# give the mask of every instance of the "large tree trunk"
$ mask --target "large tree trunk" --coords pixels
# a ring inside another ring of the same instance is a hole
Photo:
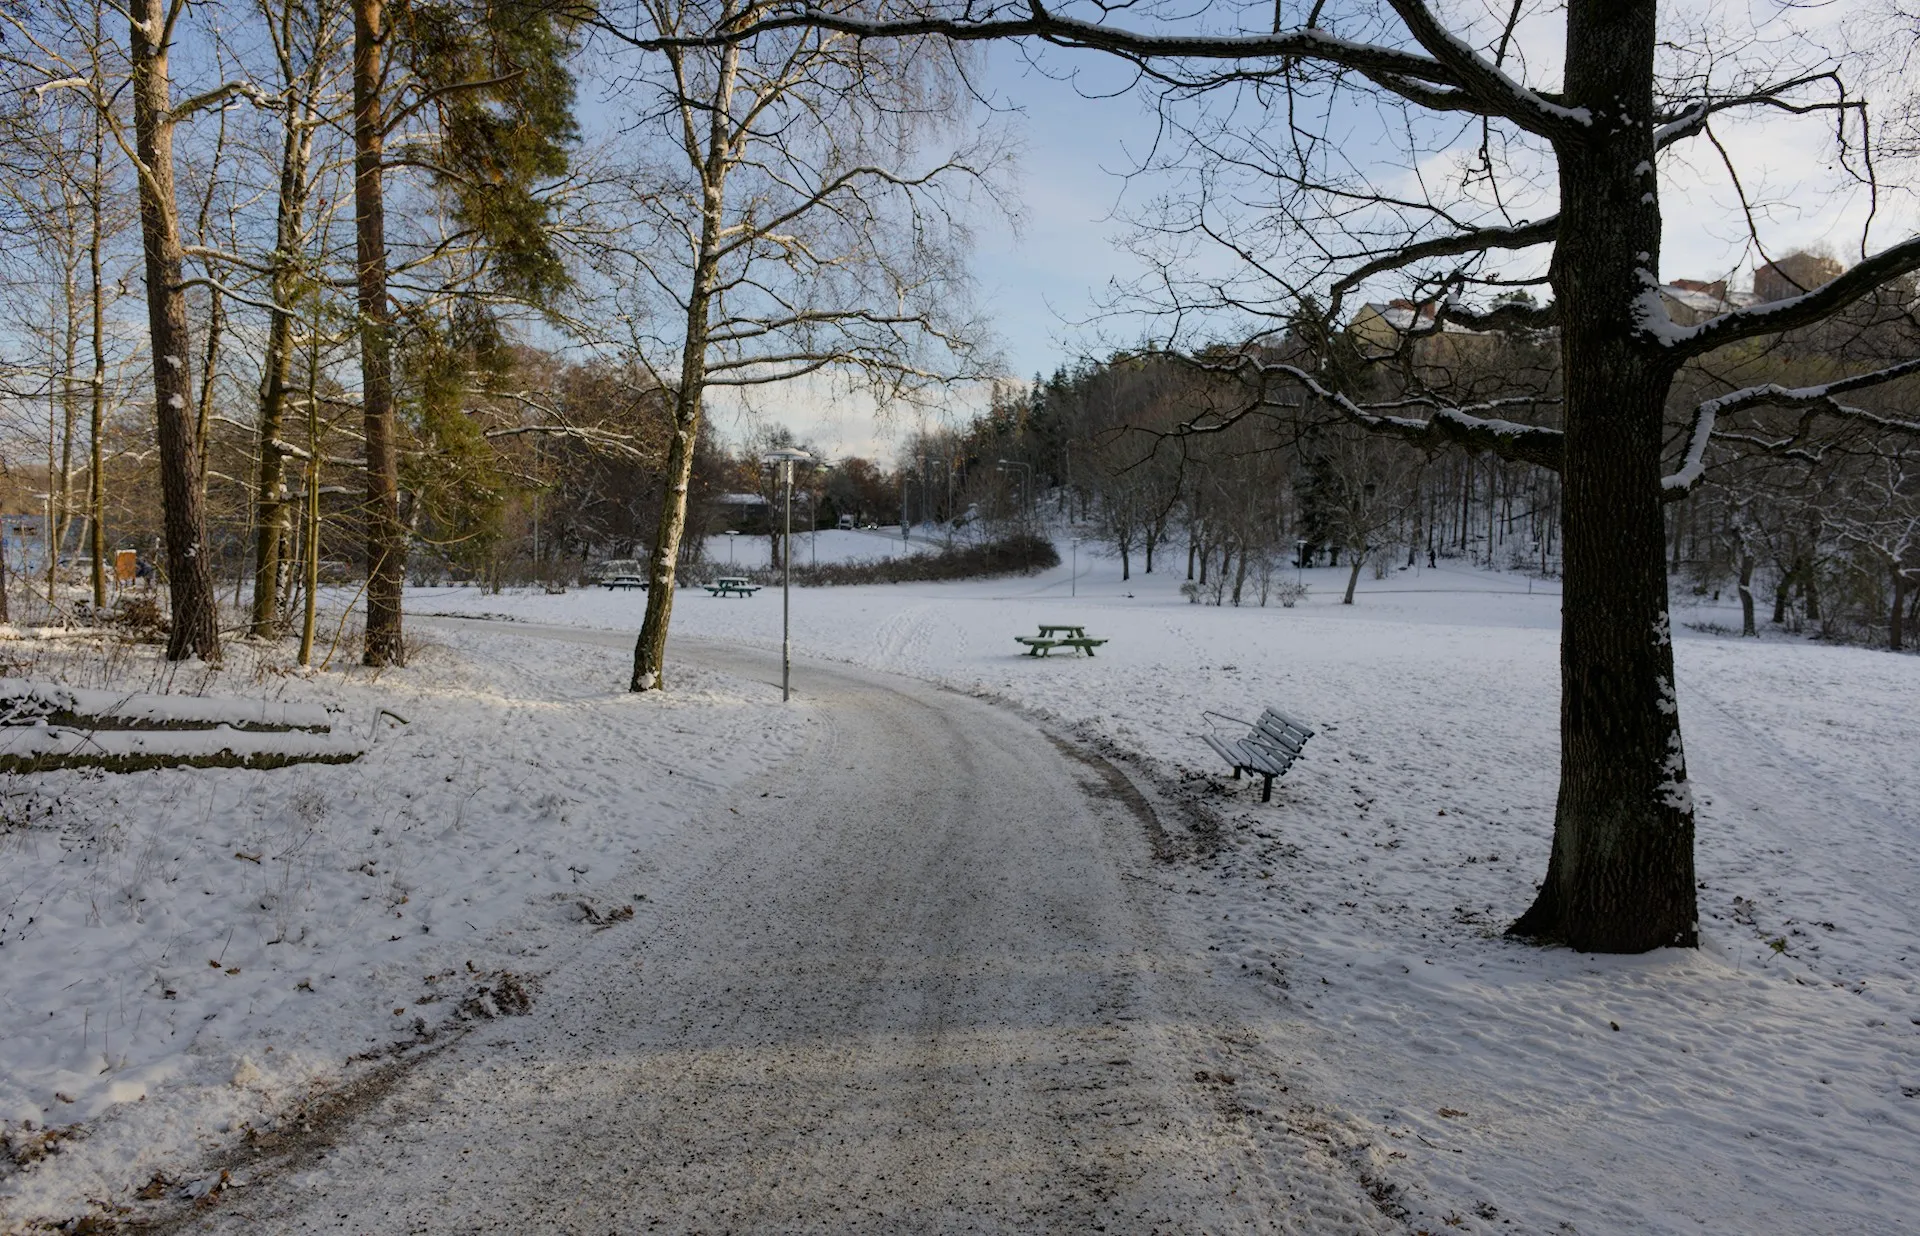
[[[1656,7],[1650,0],[1578,0],[1569,6],[1566,80],[1569,104],[1591,108],[1594,126],[1581,143],[1565,143],[1559,151],[1561,223],[1552,276],[1560,313],[1566,391],[1563,532],[1561,774],[1551,858],[1539,897],[1511,930],[1590,951],[1632,952],[1697,942],[1693,812],[1681,742],[1669,624],[1661,476],[1662,415],[1675,366],[1642,331],[1640,298],[1657,270],[1662,228],[1653,173],[1652,110]]]
[[[1752,579],[1756,563],[1754,555],[1743,547],[1740,551],[1738,585],[1738,591],[1742,609],[1742,637],[1752,637],[1757,635],[1755,611],[1755,600],[1752,588]]]
[[[277,638],[281,631],[279,604],[283,548],[286,540],[288,503],[285,488],[285,457],[276,444],[283,427],[291,367],[291,316],[276,307],[270,321],[260,402],[259,457],[256,481],[257,505],[254,580],[251,610],[251,630],[255,636],[266,639]],[[273,283],[275,304],[281,304],[282,280],[276,278]]]
[[[104,119],[95,108],[90,195],[90,237],[89,242],[92,372],[89,421],[90,437],[88,512],[93,605],[97,613],[106,606],[103,455],[102,439],[106,399],[105,323],[103,254],[104,240]]]
[[[1892,603],[1890,613],[1888,637],[1890,650],[1901,651],[1904,646],[1904,625],[1906,594],[1906,578],[1900,561],[1896,556],[1892,563]]]
[[[283,629],[279,605],[284,550],[289,537],[289,496],[286,491],[286,457],[279,445],[290,391],[294,340],[293,300],[297,291],[297,270],[293,256],[300,241],[300,225],[306,200],[309,141],[304,115],[290,112],[284,123],[282,157],[276,215],[275,269],[270,283],[272,308],[260,391],[259,456],[256,484],[257,517],[251,625],[254,636],[277,639]]]
[[[652,553],[648,604],[635,647],[630,692],[664,689],[665,650],[672,609],[679,548],[685,529],[690,482],[706,380],[710,309],[719,274],[718,257],[722,239],[725,180],[728,169],[729,110],[739,56],[737,46],[725,48],[708,116],[708,136],[700,171],[703,188],[702,224],[688,303],[679,387],[674,400],[674,430],[669,446],[666,489]]]
[[[699,387],[690,394],[684,387],[675,402],[675,428],[670,442],[667,466],[668,500],[663,503],[650,564],[648,603],[636,644],[629,690],[636,692],[663,689],[666,641],[672,612],[679,546],[685,530],[688,489],[701,412]],[[688,368],[704,369],[704,339],[697,359],[683,355],[683,384]],[[704,321],[706,297],[699,297]]]
[[[399,512],[397,453],[392,375],[392,313],[389,305],[382,172],[385,130],[383,52],[386,35],[383,0],[354,0],[354,114],[356,258],[366,478],[366,552],[369,573],[363,663],[370,666],[405,665],[401,603],[406,562],[406,539]]]
[[[155,405],[172,627],[166,656],[173,661],[196,656],[209,661],[219,658],[217,604],[206,545],[189,361],[192,354],[186,299],[181,286],[183,260],[174,182],[168,48],[151,42],[146,33],[165,29],[164,0],[135,0],[131,5],[132,98],[139,169],[139,200],[156,401]]]

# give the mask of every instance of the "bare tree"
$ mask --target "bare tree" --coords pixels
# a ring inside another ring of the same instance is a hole
[[[957,219],[999,159],[991,134],[955,136],[929,158],[919,148],[956,125],[965,108],[950,55],[942,44],[867,45],[844,35],[804,29],[712,47],[688,46],[683,37],[752,21],[767,9],[753,0],[643,0],[618,35],[641,47],[644,57],[628,81],[645,171],[632,196],[632,238],[603,256],[600,276],[631,289],[622,311],[634,326],[628,344],[673,395],[666,492],[652,550],[648,607],[636,644],[630,686],[635,692],[662,688],[676,567],[686,529],[688,477],[709,390],[763,385],[813,375],[863,379],[882,401],[930,379],[974,372],[974,341],[959,256],[967,238]]]
[[[1325,291],[1330,319],[1348,292],[1397,274],[1411,281],[1432,333],[1453,325],[1553,332],[1564,390],[1556,427],[1540,416],[1539,400],[1465,402],[1426,392],[1374,406],[1334,376],[1248,357],[1242,368],[1275,387],[1304,387],[1360,425],[1428,445],[1459,443],[1561,472],[1566,613],[1562,642],[1561,773],[1552,856],[1538,897],[1513,930],[1601,952],[1695,943],[1694,822],[1674,684],[1667,601],[1663,505],[1697,485],[1714,427],[1737,408],[1785,404],[1847,415],[1842,396],[1913,373],[1920,361],[1899,362],[1807,388],[1737,391],[1697,410],[1689,449],[1667,475],[1663,431],[1670,388],[1682,365],[1746,340],[1818,322],[1920,265],[1920,237],[1879,249],[1827,284],[1772,304],[1717,313],[1690,326],[1674,321],[1659,293],[1663,213],[1657,167],[1664,154],[1713,135],[1739,113],[1818,114],[1840,138],[1842,165],[1859,174],[1862,102],[1847,90],[1838,63],[1812,42],[1727,48],[1689,43],[1713,32],[1682,32],[1663,62],[1662,14],[1654,0],[1577,0],[1533,14],[1525,2],[1477,17],[1414,0],[1314,4],[1299,26],[1281,29],[1283,12],[1138,10],[1091,6],[1087,20],[1067,11],[967,6],[894,22],[808,8],[758,25],[799,25],[872,37],[1026,38],[1120,56],[1161,87],[1170,132],[1200,171],[1177,226],[1221,245],[1239,265],[1229,276],[1162,268],[1167,309],[1285,318],[1310,291]],[[1375,185],[1328,126],[1353,90],[1404,107],[1407,168],[1444,151],[1458,155],[1459,177]],[[1514,259],[1554,296],[1545,307],[1510,301],[1473,309],[1473,287],[1509,285],[1495,270]],[[1239,175],[1266,190],[1266,210],[1222,214]],[[1182,125],[1179,108],[1197,98],[1201,120]],[[1551,247],[1551,258],[1499,258]],[[1529,181],[1532,167],[1547,167],[1547,185]]]
[[[88,100],[135,172],[145,263],[145,276],[172,620],[168,657],[214,659],[219,657],[217,602],[206,541],[193,390],[191,333],[183,270],[185,249],[175,178],[174,140],[181,123],[241,95],[258,95],[245,80],[224,82],[180,100],[174,100],[170,56],[188,10],[187,0],[134,0],[125,7],[129,33],[123,49],[110,44],[94,10],[63,1],[34,12],[35,19],[0,17],[26,50],[13,61],[38,78],[34,90],[72,89]],[[130,99],[131,132],[114,101],[122,65]]]
[[[250,623],[256,637],[278,637],[283,621],[278,603],[291,529],[286,478],[287,445],[282,434],[293,398],[293,366],[297,347],[298,301],[304,287],[318,289],[312,243],[316,229],[309,220],[309,202],[321,170],[316,164],[316,142],[330,121],[329,98],[344,42],[344,7],[333,0],[259,0],[259,11],[276,67],[281,100],[273,243],[267,266],[268,327],[260,375],[257,447],[254,583]]]

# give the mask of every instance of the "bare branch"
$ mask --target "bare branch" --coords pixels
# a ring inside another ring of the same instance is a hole
[[[1920,269],[1920,236],[1915,236],[1867,258],[1825,285],[1797,297],[1762,304],[1720,315],[1692,327],[1679,327],[1668,324],[1651,334],[1678,358],[1698,356],[1740,340],[1815,324],[1829,317],[1893,279]],[[1650,290],[1642,298],[1656,294]]]

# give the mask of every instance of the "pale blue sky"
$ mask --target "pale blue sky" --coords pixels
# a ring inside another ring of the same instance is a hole
[[[1017,47],[997,43],[986,48],[983,82],[1002,102],[1020,109],[1016,124],[1024,139],[1017,189],[1023,217],[1019,232],[990,221],[980,229],[975,265],[982,305],[995,326],[1009,377],[1025,380],[1087,354],[1100,355],[1139,339],[1144,324],[1099,314],[1111,285],[1141,273],[1136,259],[1119,243],[1129,228],[1119,213],[1144,207],[1166,184],[1124,179],[1155,132],[1154,120],[1138,96],[1086,97],[1125,86],[1124,70],[1109,57],[1044,50],[1045,73],[1029,65]],[[1827,245],[1846,260],[1857,260],[1860,229],[1869,199],[1862,189],[1834,189],[1829,121],[1770,117],[1740,125],[1730,122],[1715,127],[1739,165],[1749,194],[1766,202],[1761,218],[1770,254],[1778,255],[1803,246]],[[1661,193],[1667,221],[1661,277],[1748,279],[1753,262],[1740,210],[1711,146],[1682,147],[1663,157]],[[762,400],[767,414],[831,453],[888,456],[900,426],[912,427],[919,413],[899,414],[891,427],[876,423],[871,410],[798,387]],[[1883,197],[1873,248],[1901,239],[1914,224],[1908,201]],[[946,416],[962,421],[982,404],[978,392],[949,399]],[[1067,69],[1078,70],[1077,83],[1059,79]]]

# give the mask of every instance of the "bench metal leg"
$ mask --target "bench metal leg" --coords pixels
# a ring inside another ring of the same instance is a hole
[[[1262,798],[1262,803],[1270,802],[1272,789],[1275,777],[1269,774],[1265,776],[1265,781]]]

